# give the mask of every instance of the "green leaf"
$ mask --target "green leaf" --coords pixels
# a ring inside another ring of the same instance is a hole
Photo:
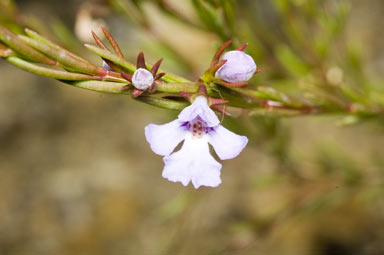
[[[283,65],[289,72],[290,73],[295,76],[300,76],[308,73],[309,72],[309,68],[292,50],[289,46],[281,44],[276,49],[276,55],[279,60]]]
[[[167,99],[163,98],[158,98],[147,96],[140,96],[136,98],[136,100],[152,105],[162,108],[173,110],[181,110],[185,108],[185,107],[189,105],[189,103],[185,102],[180,102]]]
[[[87,74],[94,74],[94,75],[98,74],[101,68],[97,67],[85,60],[64,49],[59,46],[55,45],[51,42],[44,38],[37,36],[37,34],[33,35],[40,40],[36,40],[19,34],[19,38],[25,42],[25,43],[49,57],[53,59],[59,63],[72,70]]]
[[[214,8],[208,4],[204,4],[201,0],[192,0],[192,3],[196,11],[204,25],[210,30],[216,32],[221,38],[225,39],[229,39],[229,36],[225,33],[222,25],[220,21],[220,18],[215,8]]]
[[[235,1],[233,0],[223,0],[223,7],[225,20],[228,26],[228,27],[232,33],[235,31],[236,16],[235,15]]]
[[[114,82],[98,81],[92,80],[94,81],[63,81],[63,82],[76,87],[94,91],[101,92],[119,94],[127,94],[130,92],[128,91],[121,91],[121,87],[125,86],[126,84],[124,83]]]
[[[46,64],[51,65],[56,65],[55,61],[48,58],[31,47],[29,46],[24,42],[17,36],[8,30],[4,27],[0,25],[0,41],[1,41],[10,48],[21,55],[25,58],[32,61]]]
[[[186,83],[161,83],[157,84],[156,89],[157,91],[162,92],[173,93],[184,92],[195,93],[198,91],[199,83],[197,82],[190,82]]]
[[[83,74],[72,73],[64,71],[59,70],[55,70],[50,68],[43,67],[35,64],[33,64],[18,57],[9,57],[5,59],[12,64],[26,71],[39,75],[56,79],[63,80],[92,80],[97,78],[92,76],[91,76]]]

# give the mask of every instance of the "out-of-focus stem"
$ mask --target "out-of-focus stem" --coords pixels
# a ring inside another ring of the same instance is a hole
[[[9,48],[0,43],[0,57],[3,58],[9,57],[12,56],[16,56],[16,54]]]
[[[21,54],[24,57],[29,60],[50,65],[57,65],[56,61],[53,60],[48,58],[28,45],[24,42],[17,36],[8,30],[4,27],[0,25],[0,41],[1,41],[6,45],[17,53]]]

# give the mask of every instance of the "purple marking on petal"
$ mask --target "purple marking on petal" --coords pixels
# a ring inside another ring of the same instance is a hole
[[[214,130],[217,128],[213,127],[206,127],[206,131],[205,129],[206,134],[209,134],[216,131]]]
[[[191,132],[193,137],[198,138],[202,138],[204,134],[208,134],[214,131],[216,127],[209,127],[205,121],[198,115],[193,120],[185,122],[184,122],[179,126]]]
[[[184,122],[179,126],[183,128],[184,128],[184,129],[189,131],[190,130],[190,126],[191,126],[189,122]]]

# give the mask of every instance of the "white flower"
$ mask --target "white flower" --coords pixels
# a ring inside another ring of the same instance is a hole
[[[206,97],[198,95],[193,104],[187,107],[179,114],[178,119],[163,125],[150,124],[145,129],[145,136],[150,145],[152,150],[157,154],[165,156],[163,160],[165,164],[163,171],[162,176],[167,179],[174,182],[181,182],[185,187],[191,181],[195,188],[202,186],[209,186],[214,187],[218,186],[221,182],[220,176],[221,164],[216,161],[209,152],[209,147],[208,142],[212,145],[219,158],[223,160],[236,157],[243,149],[249,140],[244,136],[240,136],[232,132],[221,126],[219,120],[213,111],[209,108]],[[184,144],[179,151],[173,152],[176,146],[184,139]]]
[[[237,83],[246,82],[252,77],[256,70],[256,64],[252,58],[252,57],[241,51],[236,50],[232,51],[229,51],[224,54],[222,59],[228,61],[215,72],[215,77],[223,80],[230,83]]]
[[[132,79],[132,83],[134,87],[141,90],[145,90],[149,88],[152,84],[154,80],[154,78],[151,72],[143,68],[138,68],[134,73]]]

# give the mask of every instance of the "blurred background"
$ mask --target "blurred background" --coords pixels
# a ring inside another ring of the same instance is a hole
[[[154,154],[145,140],[144,127],[150,123],[162,124],[171,121],[178,113],[134,102],[130,96],[101,94],[71,87],[59,82],[22,71],[4,61],[0,61],[0,255],[132,254],[165,255],[219,254],[264,255],[384,255],[384,123],[380,116],[362,121],[352,116],[309,116],[281,118],[260,112],[237,111],[233,118],[225,117],[224,125],[237,133],[248,136],[250,143],[236,159],[222,162],[222,183],[218,188],[195,188],[167,181],[161,177],[163,165],[161,157]],[[134,62],[139,51],[143,50],[150,63],[164,56],[163,68],[191,79],[199,77],[208,65],[216,49],[222,42],[232,38],[235,46],[248,41],[247,51],[264,71],[253,79],[250,86],[266,86],[296,94],[312,93],[318,86],[327,86],[329,93],[323,95],[337,102],[342,96],[332,92],[346,84],[364,99],[384,100],[374,91],[384,91],[384,68],[383,1],[291,0],[124,0],[96,1],[20,0],[16,1],[0,0],[0,22],[17,31],[24,27],[30,27],[99,65],[101,61],[87,52],[81,44],[91,42],[91,29],[101,36],[100,25],[107,26],[120,45],[126,58]]]

